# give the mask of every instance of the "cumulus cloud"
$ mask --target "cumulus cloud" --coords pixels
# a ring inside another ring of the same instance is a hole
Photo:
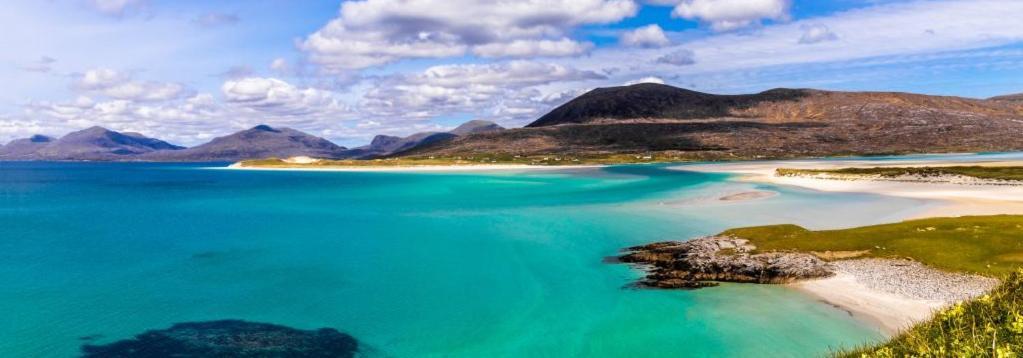
[[[645,83],[666,84],[664,80],[658,77],[654,76],[648,76],[642,78],[626,82],[623,84],[626,86]]]
[[[579,25],[612,23],[634,15],[639,7],[633,0],[564,0],[508,2],[499,5],[471,0],[412,0],[399,2],[384,0],[364,0],[343,3],[338,16],[321,29],[308,36],[300,45],[313,62],[330,71],[358,69],[380,65],[407,58],[436,58],[461,56],[470,52],[483,57],[562,56],[576,55],[584,52],[588,45],[576,42],[566,36]]]
[[[834,41],[838,39],[838,36],[833,32],[832,32],[828,26],[821,24],[813,24],[811,25],[803,25],[801,28],[803,32],[798,42],[801,44],[811,44],[829,41]]]
[[[39,133],[61,135],[70,131],[98,125],[116,130],[141,132],[180,144],[189,145],[199,144],[212,138],[264,123],[292,127],[320,135],[351,136],[356,133],[344,126],[353,118],[345,105],[333,99],[331,95],[319,90],[304,89],[268,79],[257,79],[245,81],[226,81],[225,86],[224,101],[220,101],[212,94],[206,93],[160,102],[141,102],[119,99],[95,100],[86,96],[63,102],[33,101],[25,106],[23,114],[12,119],[15,123],[27,124],[4,128],[5,123],[0,123],[0,136],[15,138]]]
[[[301,88],[275,78],[248,77],[248,78],[225,81],[221,88],[222,93],[229,104],[259,112],[268,113],[280,116],[326,115],[334,115],[346,113],[351,110],[331,92],[313,88]]]
[[[679,49],[661,56],[656,59],[656,63],[680,66],[695,65],[695,55],[693,51],[688,49]]]
[[[99,68],[86,71],[84,74],[77,75],[73,84],[74,89],[85,92],[99,94],[116,99],[135,101],[160,101],[178,98],[188,94],[188,90],[182,85],[177,83],[134,80],[130,74],[106,68]]]
[[[757,25],[762,19],[783,20],[789,17],[790,0],[685,0],[676,5],[672,13],[673,16],[691,20],[697,20],[709,24],[715,31],[727,31]]]
[[[532,57],[552,56],[556,57],[577,55],[585,52],[591,48],[593,44],[585,43],[581,43],[567,38],[563,38],[558,40],[516,40],[505,43],[493,43],[477,46],[473,48],[473,53],[479,56],[487,58],[502,57],[513,57],[517,58]]]
[[[534,115],[539,111],[548,109],[549,103],[558,100],[557,96],[551,97],[553,93],[542,91],[536,87],[550,84],[605,79],[603,75],[590,71],[583,71],[561,65],[526,61],[512,61],[508,63],[435,66],[415,75],[399,75],[384,79],[366,93],[360,107],[364,111],[380,118],[415,119],[426,119],[441,115],[471,113],[483,116],[489,115],[491,119],[517,119],[524,116]]]
[[[635,47],[661,47],[669,45],[671,43],[660,26],[656,24],[652,24],[623,33],[619,38],[622,45]]]
[[[192,23],[205,28],[211,28],[216,27],[236,24],[240,19],[237,15],[233,14],[217,12],[210,12],[198,16],[192,20]]]
[[[31,72],[47,73],[52,70],[52,66],[56,61],[56,59],[47,56],[43,56],[38,59],[27,64],[20,66],[23,70]]]

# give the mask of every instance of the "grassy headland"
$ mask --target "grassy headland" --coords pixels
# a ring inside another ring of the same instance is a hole
[[[1002,278],[1002,283],[987,295],[952,306],[936,314],[931,320],[919,324],[882,344],[838,353],[838,357],[1016,357],[1023,353],[1023,271],[1016,271]]]
[[[780,168],[775,172],[780,176],[806,176],[827,175],[841,177],[847,176],[852,178],[864,176],[875,176],[885,178],[914,177],[926,178],[948,176],[962,176],[987,180],[1023,181],[1023,167],[1015,166],[951,166],[947,167],[885,167],[863,168],[819,169],[792,169]]]
[[[761,251],[794,251],[813,252],[825,258],[840,259],[871,257],[882,258],[908,258],[944,271],[974,273],[1001,279],[1001,284],[986,295],[951,306],[934,315],[930,320],[917,324],[884,343],[836,353],[837,357],[1015,357],[1023,352],[1023,259],[1023,216],[999,215],[915,220],[898,223],[837,230],[811,231],[795,225],[778,225],[731,229],[722,234],[747,239]]]
[[[990,276],[998,276],[1012,272],[1023,263],[1023,216],[1000,215],[951,218],[936,218],[907,221],[898,223],[837,230],[811,231],[795,225],[778,225],[743,228],[728,230],[722,234],[748,239],[760,251],[797,251],[822,253],[829,252],[839,257],[844,253],[854,253],[858,257],[897,258],[908,258],[936,268],[948,271],[973,273]]]

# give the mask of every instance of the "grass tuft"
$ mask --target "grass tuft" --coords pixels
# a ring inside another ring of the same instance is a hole
[[[865,251],[856,257],[899,258],[910,258],[932,267],[948,271],[974,273],[989,276],[1001,276],[1014,271],[1023,263],[1023,216],[1010,215],[924,219],[847,229],[813,231],[794,225],[779,225],[752,227],[728,230],[722,234],[748,239],[759,251],[846,252]]]

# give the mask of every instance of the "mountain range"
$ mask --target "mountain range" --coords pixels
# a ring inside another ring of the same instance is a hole
[[[448,132],[423,132],[404,137],[378,135],[367,145],[349,149],[293,129],[259,125],[188,149],[135,133],[118,133],[97,126],[56,138],[39,135],[16,140],[0,148],[0,160],[236,161],[246,159],[301,156],[336,159],[344,158],[363,159],[391,157],[457,156],[478,154],[598,156],[616,154],[661,153],[687,159],[744,159],[916,153],[1007,151],[1023,150],[1023,94],[978,99],[893,92],[844,92],[807,89],[774,89],[754,94],[720,95],[700,92],[659,84],[643,84],[595,89],[565,103],[522,128],[506,129],[490,121],[469,121]]]
[[[0,147],[0,160],[106,161],[136,161],[199,162],[234,161],[274,157],[283,158],[298,156],[333,159],[352,158],[365,159],[394,154],[436,141],[477,133],[491,132],[504,129],[494,123],[486,121],[470,121],[449,132],[431,132],[419,133],[406,137],[379,136],[368,146],[352,149],[337,145],[325,139],[289,128],[277,128],[261,125],[225,136],[216,138],[207,143],[189,148],[182,147],[136,133],[128,132],[121,133],[100,127],[93,127],[70,133],[60,138],[38,135],[13,141]]]
[[[1023,150],[1023,103],[1004,97],[989,100],[892,92],[843,92],[806,89],[776,89],[746,95],[718,95],[687,90],[666,85],[646,83],[628,86],[595,89],[560,106],[523,128],[456,138],[426,145],[401,154],[408,156],[456,156],[477,154],[542,155],[554,154],[592,156],[627,153],[662,153],[688,159],[779,158],[916,153],[1008,151]]]

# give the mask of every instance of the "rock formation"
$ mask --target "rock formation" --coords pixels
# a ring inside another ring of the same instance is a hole
[[[629,248],[628,253],[618,258],[622,262],[640,265],[647,270],[647,276],[638,283],[644,286],[660,288],[698,288],[717,285],[715,282],[769,283],[786,283],[798,280],[828,277],[834,274],[831,265],[815,256],[806,253],[775,252],[754,254],[755,247],[746,240],[727,236],[710,236],[682,242],[663,242]]]

